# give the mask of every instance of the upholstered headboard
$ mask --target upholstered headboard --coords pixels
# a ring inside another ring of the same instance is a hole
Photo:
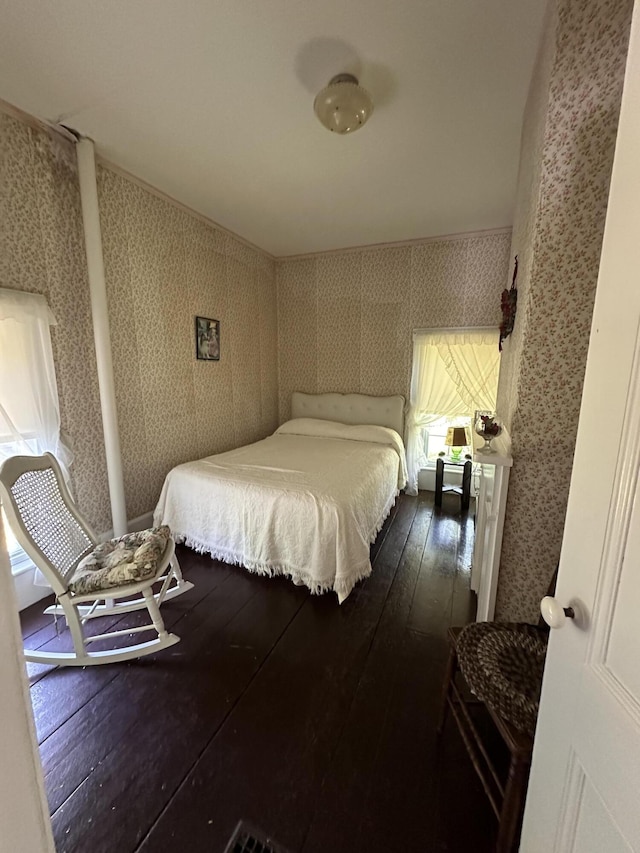
[[[293,391],[291,403],[291,418],[308,417],[335,421],[347,424],[368,424],[388,427],[396,430],[403,438],[405,398],[401,395],[381,397],[359,394],[345,394],[337,393],[309,394]]]

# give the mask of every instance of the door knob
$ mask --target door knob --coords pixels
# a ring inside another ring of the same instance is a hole
[[[552,628],[559,628],[563,626],[567,618],[575,618],[575,612],[573,608],[569,607],[564,607],[558,602],[556,598],[550,596],[546,596],[541,600],[540,607],[541,614],[547,625]]]

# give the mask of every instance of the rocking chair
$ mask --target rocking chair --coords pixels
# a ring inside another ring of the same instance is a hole
[[[0,465],[0,497],[10,524],[20,545],[47,580],[56,596],[56,603],[43,612],[56,616],[63,615],[70,630],[74,652],[24,651],[26,660],[43,664],[83,666],[129,660],[154,653],[177,643],[181,639],[166,630],[159,608],[161,603],[192,588],[193,584],[183,579],[175,552],[175,544],[166,526],[133,533],[101,543],[77,511],[63,478],[58,462],[50,453],[40,456],[14,456]],[[84,633],[85,624],[93,618],[118,615],[147,608],[151,622],[140,626],[89,636]],[[87,644],[146,631],[156,631],[156,639],[100,651],[88,651]],[[161,584],[154,594],[154,584]]]

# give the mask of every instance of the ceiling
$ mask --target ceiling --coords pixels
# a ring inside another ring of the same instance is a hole
[[[501,227],[511,223],[518,162],[521,120],[541,26],[544,0],[360,0],[90,0],[0,0],[0,98],[40,118],[62,122],[93,138],[100,155],[277,257],[281,256]],[[373,97],[375,110],[366,127],[345,137],[330,133],[314,117],[313,96],[335,73],[354,72]]]

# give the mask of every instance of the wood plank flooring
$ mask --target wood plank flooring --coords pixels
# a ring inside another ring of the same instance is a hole
[[[261,828],[292,853],[391,853],[402,851],[488,853],[495,842],[495,823],[455,727],[449,726],[438,743],[435,732],[446,653],[446,628],[472,620],[475,603],[468,587],[474,524],[471,515],[460,514],[456,496],[445,497],[442,510],[434,508],[430,492],[415,498],[402,495],[373,548],[374,573],[339,607],[334,595],[315,596],[283,579],[262,578],[179,547],[180,564],[195,588],[162,607],[166,623],[183,641],[157,656],[123,664],[75,670],[28,665],[39,742],[58,853],[221,853],[240,818]],[[58,637],[40,602],[22,614],[24,641],[31,648],[67,648],[66,632]],[[140,613],[120,617],[118,628],[138,623]]]

